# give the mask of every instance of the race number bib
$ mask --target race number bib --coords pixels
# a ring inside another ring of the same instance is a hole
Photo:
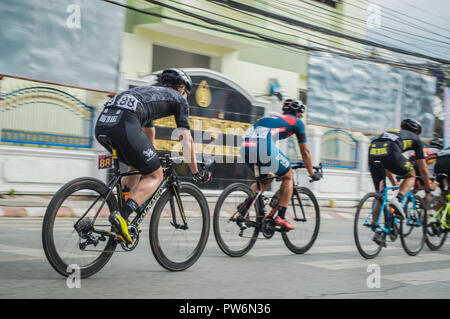
[[[106,103],[105,106],[113,107],[117,107],[129,110],[135,112],[137,107],[140,102],[133,95],[129,94],[122,94],[124,95],[120,95],[116,96]]]
[[[110,155],[100,155],[98,158],[98,169],[108,169],[112,167],[112,156]]]

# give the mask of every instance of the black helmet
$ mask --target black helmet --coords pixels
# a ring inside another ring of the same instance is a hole
[[[297,113],[304,113],[306,109],[306,107],[301,101],[294,99],[289,99],[285,100],[282,107],[282,111],[286,113],[296,114]]]
[[[407,130],[412,132],[418,135],[420,135],[422,131],[422,126],[420,122],[414,119],[403,119],[401,123],[401,129]]]
[[[161,75],[161,82],[163,86],[167,86],[172,87],[176,89],[182,85],[184,85],[186,93],[189,95],[192,88],[192,81],[189,75],[180,69],[175,68],[171,68],[163,71]]]
[[[443,149],[443,143],[441,139],[437,138],[430,141],[430,147],[432,147],[440,150]]]

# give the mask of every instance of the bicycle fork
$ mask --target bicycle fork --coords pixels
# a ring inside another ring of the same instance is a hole
[[[172,222],[170,222],[171,225],[177,229],[187,230],[189,227],[188,228],[185,212],[179,195],[178,186],[172,184],[172,187],[170,189],[172,196],[170,196],[170,205],[172,217]],[[183,222],[183,224],[179,224],[177,221],[176,214],[176,210],[174,198],[176,199],[177,204],[181,218]]]

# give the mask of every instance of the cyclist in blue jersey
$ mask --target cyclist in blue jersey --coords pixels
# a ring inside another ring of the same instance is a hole
[[[309,175],[313,181],[319,180],[321,176],[318,172],[314,173],[310,152],[306,142],[305,126],[301,119],[306,109],[305,105],[301,101],[293,99],[287,99],[283,104],[282,108],[283,114],[275,114],[264,117],[258,121],[248,129],[241,147],[241,155],[245,160],[246,164],[253,169],[256,164],[263,178],[275,175],[279,176],[281,180],[279,203],[277,210],[277,215],[273,220],[278,224],[285,227],[290,230],[295,229],[289,222],[285,220],[285,213],[293,192],[293,171],[287,157],[280,151],[276,145],[276,141],[288,138],[290,136],[295,134],[297,138],[302,158]],[[247,198],[238,208],[239,211],[243,216],[251,204],[251,198]],[[261,191],[266,191],[274,179],[270,179],[262,182]],[[254,192],[257,192],[257,186],[255,182],[251,187]]]

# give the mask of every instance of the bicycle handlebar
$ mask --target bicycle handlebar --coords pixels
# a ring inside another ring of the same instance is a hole
[[[300,162],[292,163],[291,162],[292,168],[293,169],[306,168],[306,167],[303,161],[298,161]],[[317,166],[313,166],[314,171],[320,173],[320,176],[322,179],[323,175],[323,168],[322,163],[318,163],[320,164]],[[310,182],[311,182],[315,181],[311,179]]]

